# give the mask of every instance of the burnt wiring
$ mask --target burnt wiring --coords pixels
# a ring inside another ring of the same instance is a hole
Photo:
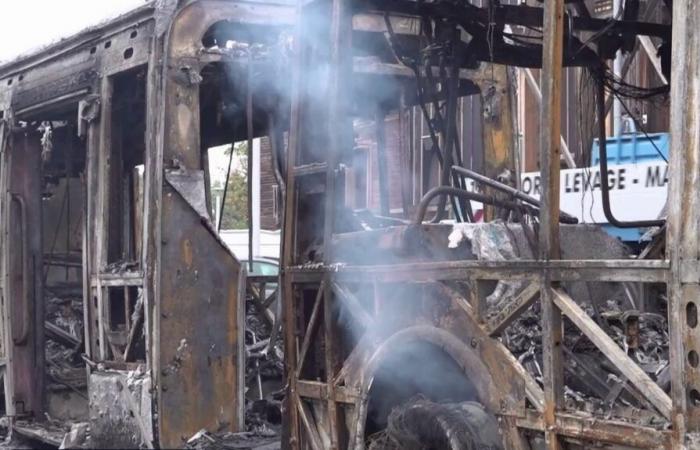
[[[391,49],[401,63],[412,69],[415,75],[417,90],[417,99],[429,131],[434,153],[443,168],[440,179],[443,186],[465,189],[465,180],[444,168],[451,165],[453,160],[462,167],[461,151],[454,122],[455,109],[450,101],[456,90],[450,89],[454,82],[459,83],[457,54],[454,50],[461,42],[461,31],[451,33],[447,32],[451,27],[469,32],[464,23],[443,18],[437,19],[423,15],[421,22],[420,33],[424,41],[423,47],[411,56],[400,46],[387,13],[384,18],[388,33],[387,39]],[[666,159],[621,98],[648,101],[668,93],[669,86],[644,87],[629,83],[618,77],[605,65],[583,68],[580,86],[584,86],[587,76],[593,86],[602,85],[607,93],[619,99],[637,126],[651,143],[662,158]],[[495,53],[502,50],[502,45],[506,44],[511,47],[531,50],[541,48],[542,29],[531,26],[524,26],[518,30],[499,29],[494,7],[490,5],[488,9],[487,31],[485,40],[490,60],[495,60]],[[569,35],[567,40],[570,45],[581,45],[569,53],[569,60],[585,51],[595,54],[594,45],[609,37],[619,18],[607,20],[604,27],[596,31],[583,42]],[[468,202],[460,201],[455,196],[449,195],[440,198],[436,214],[431,221],[436,222],[444,218],[446,200],[450,200],[456,221],[473,220]],[[582,120],[577,125],[582,144],[586,137],[595,134],[593,125]],[[581,204],[583,209],[585,202],[585,189]],[[585,157],[586,152],[583,147],[580,153]],[[592,215],[593,207],[592,203],[588,214]],[[578,101],[583,105],[584,101],[581,96]],[[436,68],[438,76],[433,75]],[[595,107],[588,109],[595,111]]]
[[[434,154],[444,169],[441,175],[441,183],[450,183],[463,189],[462,181],[459,177],[451,176],[449,168],[454,156],[458,163],[462,164],[461,149],[458,140],[456,123],[456,106],[450,104],[450,98],[454,97],[458,88],[459,74],[455,51],[455,40],[460,38],[458,33],[453,33],[446,39],[442,36],[435,36],[436,30],[428,20],[421,21],[421,33],[427,44],[419,52],[417,56],[411,57],[400,47],[388,15],[384,15],[384,20],[387,30],[387,40],[397,58],[414,72],[416,83],[418,103],[428,128]],[[466,220],[473,221],[471,206],[451,195],[450,201],[456,220],[462,222]],[[446,199],[441,197],[433,222],[443,218]],[[439,95],[445,92],[440,88],[450,86],[447,90],[447,100],[440,102]],[[433,61],[438,58],[438,80],[433,73]],[[444,142],[439,142],[442,135]],[[448,72],[448,62],[450,67]]]
[[[598,83],[602,83],[610,94],[621,97],[639,100],[648,100],[668,93],[670,89],[670,85],[665,85],[653,87],[644,87],[631,84],[616,76],[611,69],[604,65],[588,69],[592,76]]]
[[[620,221],[614,215],[610,203],[610,189],[608,177],[607,144],[606,140],[605,111],[605,85],[599,78],[597,97],[596,95],[599,138],[599,162],[601,186],[601,194],[603,210],[605,216],[609,224],[619,228],[638,228],[660,226],[665,225],[665,220],[649,220],[627,221]]]

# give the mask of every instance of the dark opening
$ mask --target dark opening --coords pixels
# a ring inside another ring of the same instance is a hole
[[[477,398],[475,386],[465,375],[463,371],[452,357],[443,350],[431,343],[418,341],[410,343],[391,352],[382,362],[375,375],[369,397],[366,431],[367,437],[386,428],[388,416],[392,409],[419,395],[438,403],[471,401]]]
[[[86,191],[84,182],[86,169],[87,143],[78,136],[77,117],[78,104],[72,103],[57,107],[36,112],[36,137],[41,153],[41,172],[35,175],[41,182],[41,225],[43,256],[40,277],[43,287],[45,321],[53,326],[53,332],[46,328],[44,347],[46,361],[45,370],[49,380],[74,380],[69,383],[74,389],[54,383],[47,384],[46,394],[49,399],[47,406],[49,415],[61,419],[70,418],[71,413],[56,407],[56,399],[70,395],[82,399],[76,392],[84,391],[86,379],[75,379],[75,373],[84,374],[84,364],[79,354],[85,352],[85,338],[84,308],[91,308],[91,302],[84,304],[83,263],[84,222],[86,218]],[[89,327],[97,327],[96,318],[91,315]]]
[[[698,316],[697,307],[694,302],[689,302],[686,307],[686,315],[687,325],[691,328],[695,328],[698,323]]]
[[[146,107],[145,101],[146,85],[146,69],[139,70],[119,75],[113,79],[112,129],[109,172],[108,253],[108,263],[129,262],[135,267],[139,266],[141,252],[143,208],[144,170]]]
[[[691,406],[695,408],[700,407],[700,393],[699,391],[695,389],[691,389],[689,393],[689,398],[691,405]]]
[[[689,363],[693,368],[697,368],[699,363],[700,363],[700,358],[697,352],[693,350],[691,350],[688,354],[688,359]]]

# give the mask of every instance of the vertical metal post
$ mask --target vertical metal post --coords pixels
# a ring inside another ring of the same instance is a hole
[[[673,50],[671,79],[671,144],[668,230],[667,241],[671,270],[668,286],[669,296],[670,357],[672,386],[671,393],[673,404],[673,449],[692,448],[686,444],[686,433],[700,431],[700,371],[698,365],[698,354],[700,350],[700,329],[698,325],[698,306],[700,302],[700,244],[697,231],[700,214],[700,117],[697,110],[700,100],[700,9],[696,0],[677,0],[673,5]]]
[[[542,195],[541,200],[543,206],[540,213],[539,256],[542,260],[560,259],[559,224],[560,157],[561,151],[561,83],[562,73],[564,0],[550,0],[544,4],[542,91],[541,137],[540,160]],[[563,337],[561,311],[553,304],[553,291],[549,275],[546,271],[543,276],[541,293],[542,307],[544,383],[545,401],[544,417],[545,423],[545,439],[549,450],[560,450],[561,446],[555,427],[556,411],[562,407],[564,390],[561,342]]]
[[[251,261],[255,257],[260,256],[260,243],[261,221],[261,139],[254,139],[252,147],[252,157],[250,169],[250,174],[252,182],[251,202],[252,206],[252,214],[251,218],[252,230],[252,255],[249,257]]]
[[[254,237],[254,222],[253,185],[253,135],[254,131],[253,120],[253,103],[252,80],[252,60],[249,55],[248,63],[246,93],[246,111],[247,133],[247,194],[248,232],[248,273],[253,273],[253,253],[254,247],[253,243]]]
[[[330,59],[327,133],[329,145],[325,186],[324,262],[329,263],[333,257],[330,248],[338,206],[342,204],[341,192],[335,190],[338,172],[338,163],[342,155],[347,154],[352,150],[352,121],[348,86],[352,70],[352,12],[349,0],[333,0],[331,7],[330,34]],[[335,399],[335,375],[340,362],[336,343],[337,335],[333,303],[332,280],[325,280],[324,289],[325,363],[328,398],[329,438],[329,449],[333,450],[341,447],[340,438],[341,412]]]
[[[301,43],[302,31],[303,9],[301,0],[297,5],[297,21],[295,29],[294,56],[291,74],[291,110],[286,175],[287,187],[286,191],[284,219],[282,235],[282,270],[280,278],[284,311],[283,325],[285,352],[285,372],[287,376],[287,390],[285,398],[285,407],[286,413],[283,418],[283,433],[282,437],[286,445],[282,448],[295,450],[300,448],[299,417],[297,406],[298,401],[296,372],[297,368],[296,321],[296,313],[295,296],[291,276],[285,269],[295,263],[295,220],[294,209],[297,205],[296,183],[294,173],[294,169],[297,163],[297,156],[300,145],[300,120],[302,83],[301,72],[306,54]]]

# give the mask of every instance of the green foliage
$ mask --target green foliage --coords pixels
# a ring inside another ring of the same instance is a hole
[[[221,227],[222,230],[231,229],[248,229],[248,207],[247,203],[248,195],[247,178],[248,174],[247,147],[247,143],[237,143],[233,147],[225,152],[229,156],[233,150],[233,162],[228,184],[223,212]],[[218,189],[214,188],[212,192],[218,192],[223,199],[223,190],[221,185]]]

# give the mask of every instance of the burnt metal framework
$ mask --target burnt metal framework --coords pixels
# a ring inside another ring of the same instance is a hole
[[[207,147],[233,140],[235,133],[214,138],[202,115],[205,108],[200,89],[204,68],[225,60],[225,52],[211,51],[211,29],[228,28],[237,32],[251,28],[288,26],[293,21],[293,9],[285,2],[246,2],[206,0],[153,2],[106,23],[0,67],[0,122],[2,237],[2,357],[7,415],[14,418],[44,419],[44,332],[41,199],[43,178],[42,158],[50,159],[48,138],[35,131],[41,122],[55,121],[49,126],[68,131],[85,156],[85,166],[73,176],[82,178],[82,281],[84,301],[85,348],[91,403],[106,394],[110,406],[93,404],[103,412],[92,416],[93,436],[111,445],[176,447],[200,429],[240,431],[243,427],[245,346],[244,337],[244,270],[211,225],[206,158]],[[120,422],[126,413],[130,433],[110,437],[110,420]],[[124,389],[129,372],[146,374],[146,381],[137,388]],[[124,113],[126,100],[137,107]]]
[[[600,48],[598,56],[581,51],[573,55],[563,41],[573,28],[602,26],[591,18],[565,16],[565,0],[546,1],[543,8],[500,6],[498,1],[483,10],[469,5],[470,16],[454,10],[456,2],[364,1],[333,0],[300,3],[287,176],[287,197],[284,236],[284,289],[286,357],[288,384],[286,440],[291,448],[366,448],[365,433],[373,379],[383,360],[401,347],[415,341],[428,342],[452,356],[478,388],[478,400],[499,417],[505,448],[528,449],[531,433],[543,435],[548,449],[566,448],[569,443],[616,448],[695,448],[698,444],[697,340],[698,260],[698,174],[700,159],[698,136],[698,62],[700,9],[689,0],[673,2],[672,151],[666,257],[658,260],[563,260],[560,252],[559,205],[561,70],[564,65],[599,63],[600,57],[609,58],[622,43]],[[341,216],[335,206],[343,203],[341,160],[351,147],[353,83],[367,73],[412,76],[410,68],[394,64],[357,65],[351,58],[358,29],[383,33],[416,33],[423,13],[439,10],[479,37],[482,25],[512,23],[543,27],[543,42],[538,51],[490,53],[477,38],[468,54],[479,60],[542,68],[542,142],[540,158],[543,192],[540,211],[539,251],[535,259],[503,262],[473,261],[413,262],[406,241],[419,239],[420,233],[409,231],[385,232],[379,240],[370,240],[366,252],[395,248],[404,249],[404,262],[352,264],[338,258]],[[671,342],[671,396],[664,392],[559,285],[573,281],[665,283],[669,292],[669,318]],[[565,408],[562,347],[564,315],[580,330],[642,395],[650,411],[671,423],[670,428],[642,425],[629,421],[595,418],[584,412]],[[544,364],[543,389],[497,338],[501,330],[539,297],[542,305]],[[389,309],[387,298],[402,285],[417,291],[430,291],[425,301],[438,319],[422,321],[409,294],[398,305],[416,318],[415,323],[385,332],[376,328],[390,314],[400,315],[397,309]],[[482,283],[502,279],[527,281],[529,285],[504,311],[488,318]],[[622,33],[658,35],[669,39],[669,30],[657,25],[612,21],[604,26]],[[327,67],[322,96],[306,83],[305,68],[321,64]],[[467,281],[472,289],[467,296],[444,287],[453,281]],[[342,310],[361,326],[354,337],[348,339],[347,318],[338,314]],[[322,41],[304,41],[304,35],[315,33]],[[326,26],[316,27],[321,16]]]

